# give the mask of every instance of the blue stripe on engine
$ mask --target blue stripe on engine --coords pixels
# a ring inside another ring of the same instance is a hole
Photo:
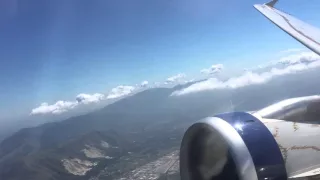
[[[246,145],[252,157],[256,170],[259,179],[266,180],[287,180],[287,175],[285,167],[285,163],[280,150],[272,134],[262,122],[255,117],[248,113],[242,112],[234,112],[230,113],[216,115],[216,117],[220,118],[224,120],[234,127],[242,138]]]

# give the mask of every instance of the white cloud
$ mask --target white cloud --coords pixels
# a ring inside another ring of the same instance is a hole
[[[259,68],[268,67],[268,72],[256,73],[249,70],[247,68],[241,76],[231,78],[226,81],[222,81],[215,78],[211,78],[207,80],[194,84],[184,89],[175,92],[171,95],[181,95],[196,92],[207,90],[227,88],[237,88],[255,84],[264,83],[277,76],[295,73],[312,68],[320,67],[320,57],[316,54],[312,52],[301,51],[298,49],[290,49],[285,52],[300,52],[295,54],[284,57],[279,60],[270,63],[266,66],[262,66]],[[135,87],[131,86],[119,86],[112,89],[107,96],[99,93],[91,94],[86,94],[82,93],[76,96],[76,101],[58,101],[53,104],[43,103],[38,107],[32,109],[30,115],[43,114],[59,114],[74,108],[79,105],[82,104],[96,103],[102,100],[119,98],[130,94],[141,87],[146,87],[150,85],[153,87],[158,87],[165,84],[169,84],[194,82],[194,79],[188,81],[185,74],[181,73],[167,79],[164,84],[156,82],[151,84],[147,81],[142,82]],[[210,68],[201,70],[202,73],[209,74],[215,74],[221,72],[225,67],[221,64],[211,65]],[[277,65],[281,64],[281,66]]]
[[[279,59],[267,62],[265,64],[261,64],[255,68],[258,69],[270,68],[278,65],[282,65],[286,66],[301,63],[308,63],[319,60],[319,56],[315,53],[309,50],[303,49],[290,49],[283,51],[279,52],[279,54],[285,54],[285,56]]]
[[[139,85],[142,87],[147,87],[149,83],[148,81],[144,81]]]
[[[308,63],[316,61],[320,60],[319,59],[319,57],[316,53],[312,52],[302,52],[302,53],[290,55],[286,57],[282,58],[278,61],[278,63],[286,65],[296,64],[301,63]]]
[[[304,51],[305,51],[305,49],[299,48],[292,48],[290,49],[284,50],[278,53],[281,53],[279,54],[293,53]]]
[[[237,88],[245,86],[251,84],[257,84],[262,83],[266,81],[266,79],[265,79],[259,75],[251,72],[248,72],[243,75],[238,77],[232,78],[226,81],[221,81],[215,78],[211,78],[207,80],[194,84],[184,89],[173,92],[172,95],[181,95],[198,92],[208,90],[218,89],[229,88]]]
[[[183,82],[187,83],[191,83],[197,81],[194,79],[189,79],[191,80],[186,80]]]
[[[63,101],[58,101],[54,104],[50,105],[47,103],[42,103],[39,107],[32,109],[31,115],[42,114],[59,114],[67,111],[71,109],[72,109],[78,105],[78,103],[77,102]]]
[[[270,80],[275,77],[283,75],[297,73],[306,70],[314,68],[320,67],[320,56],[308,53],[301,53],[301,54],[293,56],[288,57],[287,60],[291,59],[293,61],[298,63],[291,63],[287,66],[283,68],[273,68],[266,72],[260,73],[246,72],[240,76],[231,78],[226,81],[221,81],[215,78],[211,78],[207,80],[194,84],[184,89],[173,92],[172,95],[177,96],[192,93],[208,90],[228,88],[238,88],[250,85],[264,83]],[[304,63],[308,61],[310,63]]]
[[[45,114],[60,114],[68,111],[74,108],[79,105],[84,104],[97,103],[103,100],[108,99],[113,99],[122,97],[127,95],[131,93],[135,90],[135,88],[131,86],[119,86],[117,87],[112,89],[108,95],[107,97],[103,94],[98,93],[92,94],[88,94],[82,93],[76,96],[76,101],[73,102],[69,101],[61,101],[63,100],[58,101],[54,104],[49,105],[48,103],[43,103],[38,107],[32,109],[30,115]]]
[[[30,114],[31,115],[44,114],[60,114],[68,111],[74,108],[79,105],[84,104],[97,103],[103,100],[108,99],[112,99],[119,98],[123,96],[127,95],[134,91],[135,88],[131,86],[119,86],[117,87],[112,89],[108,95],[107,97],[103,94],[98,93],[92,94],[88,94],[82,93],[76,96],[76,101],[73,102],[69,101],[61,101],[63,100],[58,101],[54,104],[49,105],[48,103],[42,103],[39,107],[33,108]]]
[[[224,68],[223,64],[214,64],[216,65],[212,65],[210,68],[206,69],[202,69],[200,72],[203,74],[216,74],[221,72]]]
[[[77,95],[76,99],[78,103],[88,104],[91,103],[96,103],[104,99],[105,97],[105,95],[99,93],[91,94],[93,95],[89,94],[85,94],[83,93],[78,95]]]
[[[119,86],[115,88],[113,88],[110,92],[107,97],[107,99],[112,99],[119,98],[123,96],[129,95],[131,93],[135,90],[135,87],[131,86],[121,86],[123,85]]]
[[[176,75],[168,78],[167,79],[165,83],[167,84],[174,83],[181,80],[186,77],[186,75],[182,73],[180,73]]]

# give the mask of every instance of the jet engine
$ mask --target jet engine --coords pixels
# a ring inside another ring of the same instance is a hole
[[[180,174],[182,180],[214,180],[218,179],[243,180],[283,180],[299,178],[312,177],[320,173],[320,96],[309,96],[283,100],[279,102],[262,109],[255,112],[236,112],[221,114],[203,119],[189,127],[184,135],[181,145],[180,154]]]

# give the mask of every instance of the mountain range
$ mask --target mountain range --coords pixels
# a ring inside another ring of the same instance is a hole
[[[178,148],[184,132],[190,124],[202,118],[226,111],[247,111],[256,110],[275,102],[286,98],[318,94],[320,90],[320,85],[316,83],[320,77],[320,73],[315,70],[287,76],[282,76],[264,84],[253,85],[235,89],[229,88],[206,91],[179,96],[172,96],[173,92],[193,84],[178,85],[173,88],[157,88],[149,89],[127,97],[87,114],[76,116],[59,121],[47,123],[34,127],[24,128],[3,140],[0,145],[0,179],[11,180],[29,179],[36,180],[98,179],[104,169],[104,179],[113,179],[162,155],[173,148]]]

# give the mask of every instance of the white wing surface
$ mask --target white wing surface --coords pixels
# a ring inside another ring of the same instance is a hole
[[[253,6],[272,22],[280,28],[286,32],[304,45],[319,55],[320,55],[320,31],[319,29],[308,24],[294,17],[275,8],[274,9],[274,5],[279,1],[277,0],[272,0],[271,2],[263,4],[257,4]]]

